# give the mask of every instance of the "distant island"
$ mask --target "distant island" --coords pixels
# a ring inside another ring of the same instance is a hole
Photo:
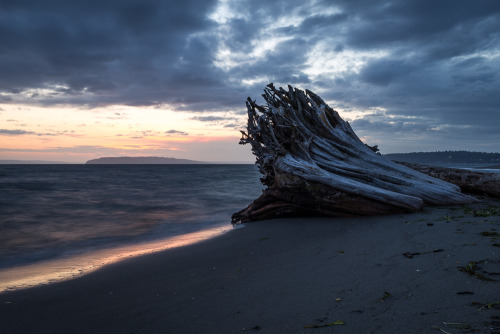
[[[383,156],[391,160],[419,164],[441,166],[457,166],[461,165],[474,166],[480,166],[498,168],[500,167],[500,153],[471,152],[469,151],[438,151],[436,152],[424,152],[400,153],[384,154]]]
[[[205,162],[191,160],[185,159],[180,159],[164,157],[155,157],[152,156],[148,157],[106,157],[95,159],[89,160],[84,164],[204,164]]]

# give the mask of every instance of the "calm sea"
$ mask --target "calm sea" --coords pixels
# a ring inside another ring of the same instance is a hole
[[[101,249],[154,241],[221,226],[230,227],[231,214],[245,207],[261,194],[260,176],[255,165],[0,165],[0,270],[61,257],[66,258]]]
[[[131,256],[191,243],[232,228],[230,223],[232,213],[244,208],[261,194],[260,175],[255,165],[0,165],[0,292],[71,278],[94,270],[106,264]]]

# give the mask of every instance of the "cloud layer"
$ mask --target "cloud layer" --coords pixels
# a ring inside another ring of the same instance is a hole
[[[202,113],[206,111],[242,111],[247,95],[257,99],[266,83],[273,82],[278,85],[290,84],[314,90],[335,107],[348,111],[362,111],[352,123],[357,132],[377,140],[390,140],[390,135],[402,138],[411,134],[426,134],[433,139],[465,146],[472,143],[493,151],[500,140],[498,125],[500,118],[500,1],[434,1],[426,0],[400,1],[312,1],[210,0],[158,1],[107,0],[67,1],[60,0],[34,1],[5,1],[0,1],[0,103],[63,104],[89,106],[102,106],[120,104],[140,106],[165,105],[176,109]],[[202,121],[215,121],[217,116],[193,116]]]

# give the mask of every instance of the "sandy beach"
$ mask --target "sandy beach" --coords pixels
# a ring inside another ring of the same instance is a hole
[[[204,242],[118,262],[88,275],[64,282],[0,294],[0,333],[240,333],[244,332],[281,333],[500,333],[500,200],[489,200],[477,205],[427,208],[415,214],[352,218],[295,218],[255,222]],[[486,210],[493,205],[497,210]]]

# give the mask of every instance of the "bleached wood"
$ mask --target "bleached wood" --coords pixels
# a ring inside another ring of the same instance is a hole
[[[395,212],[412,212],[421,210],[424,205],[441,205],[471,202],[475,199],[461,193],[458,186],[428,176],[384,158],[375,152],[376,148],[365,145],[354,132],[348,122],[344,121],[337,112],[328,106],[319,96],[308,90],[304,91],[288,86],[288,91],[281,88],[277,89],[271,84],[265,88],[263,96],[268,105],[262,107],[249,98],[246,103],[248,112],[247,132],[241,130],[242,136],[239,144],[250,144],[262,177],[261,182],[268,187],[262,196],[245,209],[233,215],[233,223],[269,218],[282,215],[307,214],[335,215],[380,214]]]
[[[500,197],[500,174],[496,173],[487,173],[478,171],[434,166],[416,164],[401,162],[396,162],[398,163],[407,166],[419,172],[454,184],[460,187],[463,192],[482,194],[494,197]]]

